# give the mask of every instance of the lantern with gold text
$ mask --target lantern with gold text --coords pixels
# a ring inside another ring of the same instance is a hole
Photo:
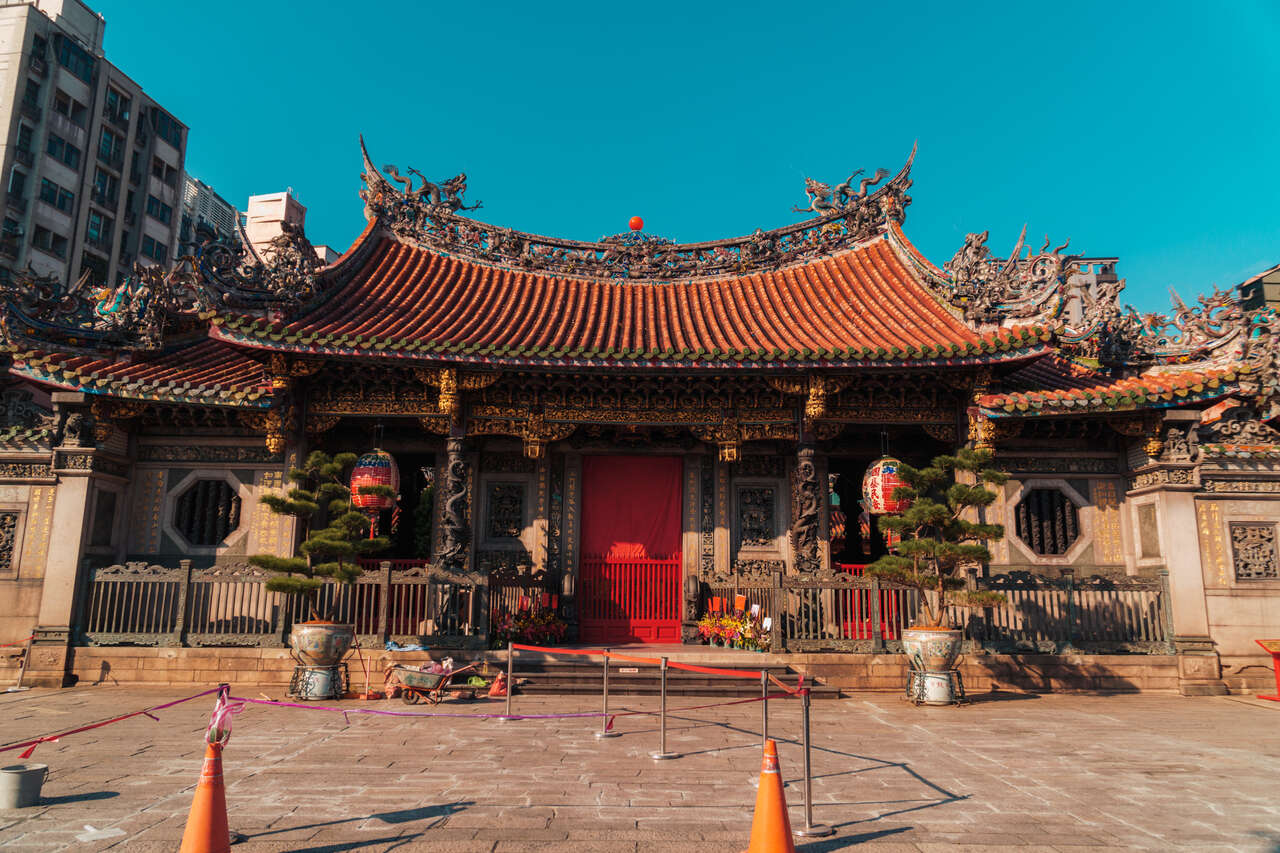
[[[400,484],[398,468],[392,456],[383,450],[376,449],[359,457],[352,471],[350,481],[351,501],[352,507],[370,516],[370,537],[376,536],[378,515],[381,511],[396,508]],[[380,486],[389,488],[395,495],[379,494],[361,494],[364,487]]]

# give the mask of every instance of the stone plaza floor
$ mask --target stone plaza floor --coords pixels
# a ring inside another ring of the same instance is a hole
[[[913,708],[894,695],[866,694],[813,704],[814,817],[838,830],[832,838],[797,842],[803,851],[1165,849],[1280,851],[1280,704],[1242,697],[1190,698],[1162,695],[1092,696],[993,694],[962,708]],[[233,851],[494,851],[546,849],[582,851],[739,851],[747,847],[760,755],[758,704],[675,713],[669,717],[668,747],[684,757],[656,763],[657,723],[649,717],[621,717],[617,739],[595,739],[596,718],[497,722],[475,719],[370,717],[252,706],[238,716],[224,758],[231,828],[246,837]],[[159,723],[144,716],[40,746],[31,760],[50,765],[41,806],[0,813],[0,851],[174,851],[178,847],[199,770],[211,696],[158,713]],[[0,694],[0,743],[17,742],[182,697],[196,691],[90,687]],[[771,701],[770,732],[778,741],[793,826],[802,822],[800,702]],[[515,697],[517,713],[593,712],[594,697]],[[463,712],[500,711],[501,703],[446,703],[436,710]],[[652,709],[657,698],[619,697],[615,708]],[[398,702],[348,703],[342,706],[413,710]],[[672,708],[715,700],[679,697]],[[5,766],[18,762],[16,750],[0,756]]]

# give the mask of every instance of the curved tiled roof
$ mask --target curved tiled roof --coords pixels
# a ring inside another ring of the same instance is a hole
[[[206,339],[189,346],[157,355],[115,360],[68,354],[21,350],[13,352],[11,372],[47,385],[117,397],[173,402],[196,402],[209,405],[266,406],[270,398],[270,385],[262,365],[245,353],[223,343]]]
[[[1050,356],[1039,360],[1004,377],[1002,392],[981,396],[977,402],[991,417],[1073,414],[1082,414],[1142,408],[1164,408],[1219,398],[1233,393],[1240,369],[1187,370],[1160,372],[1150,371],[1134,377],[1116,378],[1056,356]]]
[[[242,316],[216,317],[213,337],[246,346],[322,354],[396,357],[446,361],[525,364],[691,366],[783,366],[891,362],[955,364],[1029,357],[1045,350],[1048,332],[1037,328],[1005,329],[982,336],[967,326],[933,294],[883,234],[847,251],[774,270],[690,280],[633,283],[604,279],[563,277],[488,265],[384,237],[356,269],[343,270],[346,281],[330,291],[321,304],[289,324]]]

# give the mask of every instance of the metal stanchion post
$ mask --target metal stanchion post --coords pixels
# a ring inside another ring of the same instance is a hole
[[[508,646],[508,650],[506,681],[505,718],[509,718],[512,710],[512,698],[514,691],[513,666],[514,651],[513,644],[510,640]]]
[[[761,674],[761,695],[762,715],[761,719],[762,733],[762,750],[768,740],[768,673],[762,669]]]
[[[803,771],[804,802],[804,827],[794,831],[795,835],[802,837],[824,837],[834,834],[834,829],[826,825],[812,823],[812,788],[810,750],[811,743],[810,732],[810,694],[808,688],[803,688],[801,691],[802,709]]]
[[[609,730],[608,726],[609,720],[608,712],[609,708],[609,660],[608,655],[609,649],[604,649],[603,668],[602,711],[601,729],[594,735],[598,738],[607,738],[619,736],[619,732]]]
[[[660,743],[658,751],[651,753],[651,758],[655,760],[665,760],[680,757],[675,753],[668,752],[666,748],[666,688],[667,680],[668,658],[664,656],[661,660],[660,669],[660,694],[661,698],[660,715]]]

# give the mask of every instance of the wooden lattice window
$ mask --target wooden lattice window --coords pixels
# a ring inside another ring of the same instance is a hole
[[[236,489],[227,481],[220,479],[201,479],[194,482],[179,496],[174,506],[173,526],[190,545],[204,547],[216,546],[240,526],[241,500]]]
[[[488,490],[488,509],[487,530],[489,539],[518,539],[524,529],[524,512],[525,486],[520,483],[491,483]]]
[[[1280,547],[1277,542],[1277,525],[1272,523],[1231,522],[1229,528],[1236,580],[1266,580],[1280,578]]]
[[[1079,537],[1078,508],[1062,490],[1048,488],[1029,490],[1017,505],[1015,512],[1016,534],[1036,555],[1060,555],[1065,553]]]
[[[738,495],[740,546],[750,548],[770,548],[775,545],[776,529],[775,504],[775,488],[764,486],[740,487]]]

